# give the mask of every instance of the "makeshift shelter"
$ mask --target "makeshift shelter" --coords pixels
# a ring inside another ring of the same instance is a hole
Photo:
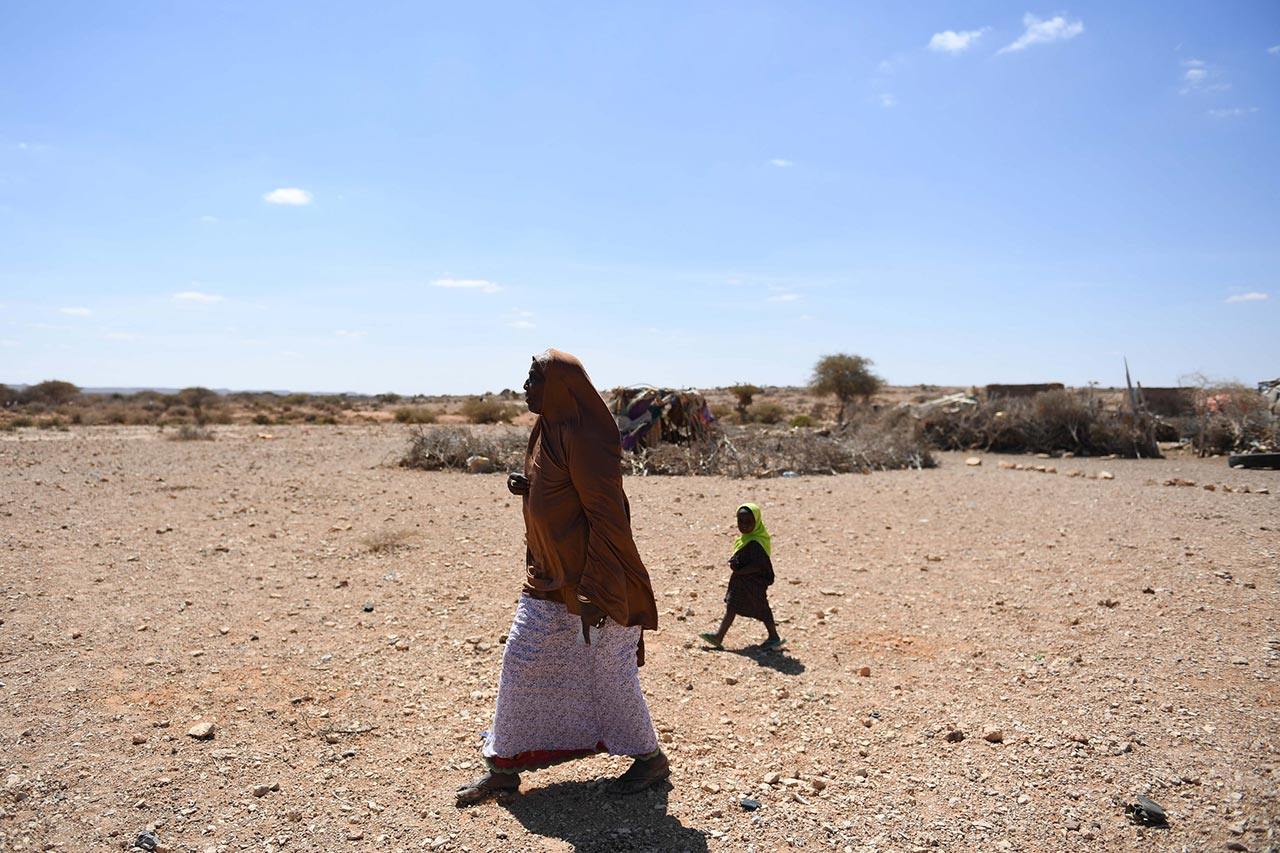
[[[618,425],[624,450],[633,451],[641,447],[655,447],[659,442],[688,443],[706,438],[715,421],[703,395],[695,389],[666,389],[645,385],[637,385],[614,389],[608,403]]]

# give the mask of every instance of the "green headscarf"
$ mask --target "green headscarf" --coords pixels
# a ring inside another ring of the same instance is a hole
[[[735,554],[750,542],[755,541],[761,545],[767,555],[771,557],[771,538],[762,521],[760,506],[754,503],[744,503],[736,509],[740,510],[747,507],[752,513],[756,524],[750,533],[739,535],[735,541],[733,554]]]

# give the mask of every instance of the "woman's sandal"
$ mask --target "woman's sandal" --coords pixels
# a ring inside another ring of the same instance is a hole
[[[761,644],[763,648],[770,649],[780,649],[786,642],[786,640],[781,638],[777,638],[775,639],[768,639]]]
[[[698,633],[699,638],[703,640],[712,648],[716,650],[722,650],[723,648],[722,642],[718,641],[715,637],[715,635],[709,632]]]
[[[459,786],[455,792],[455,804],[459,806],[471,805],[493,796],[505,793],[515,793],[518,789],[520,780],[517,773],[510,776],[504,774],[488,773],[479,779]]]
[[[664,752],[649,759],[636,759],[628,770],[606,786],[609,793],[619,795],[631,795],[644,790],[668,778],[670,771],[669,761]]]

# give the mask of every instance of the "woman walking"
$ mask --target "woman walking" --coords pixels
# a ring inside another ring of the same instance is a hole
[[[609,785],[610,792],[634,794],[668,777],[668,759],[660,749],[638,678],[638,666],[643,664],[643,630],[657,628],[657,613],[649,578],[632,538],[628,503],[622,487],[620,442],[616,423],[581,364],[574,356],[552,349],[535,357],[524,386],[529,410],[539,416],[530,436],[523,474],[509,475],[508,490],[522,497],[527,546],[526,577],[504,653],[493,726],[481,750],[489,772],[456,790],[459,806],[519,788],[520,774],[600,752],[635,758],[628,770]]]

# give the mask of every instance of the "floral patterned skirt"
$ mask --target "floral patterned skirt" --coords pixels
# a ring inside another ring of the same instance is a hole
[[[504,653],[493,726],[485,736],[482,755],[491,770],[511,773],[538,769],[599,752],[645,757],[657,752],[658,744],[647,705],[640,686],[636,656],[642,628],[622,626],[608,619],[591,646],[584,645],[579,616],[569,613],[563,604],[521,595]]]

